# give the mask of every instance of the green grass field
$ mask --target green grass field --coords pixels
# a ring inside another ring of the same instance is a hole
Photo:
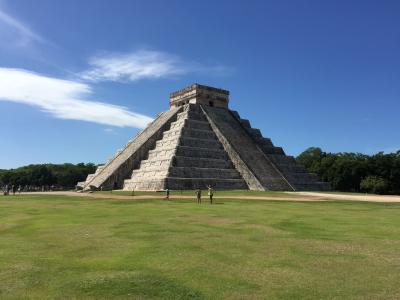
[[[139,201],[105,200],[59,196],[30,196],[0,197],[0,299],[7,299],[203,299],[400,299],[400,204],[388,204],[347,202],[300,202],[223,200],[214,205],[204,204],[199,206],[188,200],[143,200]]]
[[[228,196],[226,197],[233,196],[260,196],[283,197],[301,197],[301,195],[292,194],[283,192],[267,191],[262,191],[240,190],[223,190],[225,191],[218,190],[214,190],[214,195],[217,196]],[[153,195],[157,197],[165,196],[165,191],[154,192],[150,191],[130,191],[115,190],[111,191],[98,191],[95,193],[106,194],[126,195],[129,196],[134,195],[138,196],[145,195]],[[184,195],[188,195],[195,196],[195,190],[171,190],[169,195],[177,195],[175,196]],[[202,196],[205,197],[207,196],[207,190],[202,190]]]

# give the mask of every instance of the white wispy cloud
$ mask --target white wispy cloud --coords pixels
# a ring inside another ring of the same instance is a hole
[[[0,7],[0,36],[3,40],[13,40],[20,46],[25,46],[33,42],[48,43],[48,41],[41,36],[35,32],[28,26],[19,20],[7,13]]]
[[[118,133],[112,128],[105,128],[104,131],[105,133],[115,135]]]
[[[80,74],[83,79],[90,81],[136,81],[142,79],[152,79],[166,77],[174,77],[190,73],[204,73],[218,75],[225,75],[232,72],[232,68],[219,65],[212,66],[208,66],[193,62],[185,61],[178,56],[159,51],[149,50],[139,50],[129,53],[122,54],[120,53],[109,53],[95,56],[89,60],[90,68]]]
[[[86,84],[74,81],[61,79],[45,76],[25,70],[21,69],[0,68],[0,100],[16,102],[35,106],[57,118],[64,119],[88,121],[102,124],[123,127],[127,126],[129,127],[144,128],[152,120],[150,117],[130,111],[124,107],[96,101],[88,100],[92,90],[90,86]]]

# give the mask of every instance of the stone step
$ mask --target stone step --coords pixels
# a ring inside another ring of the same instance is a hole
[[[234,169],[229,169],[209,168],[187,167],[171,167],[169,170],[169,177],[193,178],[209,178],[232,179],[241,179],[240,174]]]
[[[192,157],[201,158],[225,159],[228,160],[228,157],[225,151],[221,149],[200,148],[183,146],[178,146],[176,150],[176,156],[180,156]]]
[[[161,178],[167,177],[192,178],[208,178],[231,179],[241,179],[240,174],[234,169],[218,169],[212,168],[178,167],[169,167],[171,168],[159,169],[154,168],[150,169],[139,169],[133,171],[131,179],[136,181],[148,179]]]
[[[174,136],[164,137],[164,138],[156,142],[156,147],[159,143],[160,146],[164,144],[181,143],[182,141],[185,145],[189,145],[192,141],[198,141],[198,143],[205,142],[203,143],[219,144],[221,144],[220,143],[216,137],[217,136],[215,136],[211,138],[204,139],[200,138],[195,138],[188,136],[180,136],[176,135]],[[208,148],[206,147],[205,147],[203,148]]]
[[[211,130],[202,130],[190,128],[184,128],[181,130],[169,130],[164,132],[163,137],[164,138],[168,138],[183,135],[181,136],[188,137],[204,139],[214,139],[215,135],[213,131]]]
[[[182,112],[178,114],[177,119],[177,120],[186,119],[196,120],[203,121],[207,121],[207,120],[203,114],[199,112],[193,111],[188,111],[186,112]]]
[[[180,146],[184,146],[200,148],[217,149],[223,149],[223,147],[220,142],[215,139],[202,139],[187,137],[181,137],[179,143]]]
[[[247,119],[245,119],[239,118],[240,122],[246,129],[250,129],[251,127],[250,121]]]
[[[300,184],[307,183],[318,182],[319,180],[317,175],[312,173],[288,173],[284,175],[286,175],[286,178],[295,184]]]
[[[233,164],[229,160],[223,159],[201,158],[195,157],[177,156],[173,156],[175,157],[163,158],[159,157],[155,157],[151,160],[147,159],[142,161],[139,169],[162,169],[167,168],[171,165],[177,167],[191,167],[206,168],[229,169],[234,169]]]
[[[195,157],[175,156],[172,162],[173,167],[174,166],[181,167],[190,167],[211,168],[219,168],[224,169],[233,168],[233,164],[229,160],[223,159],[199,158]]]
[[[190,128],[202,130],[211,130],[210,124],[206,121],[198,120],[187,119],[186,118],[184,127],[186,128]]]
[[[182,119],[181,120],[177,120],[177,121],[172,123],[170,129],[179,129],[183,127],[196,129],[205,130],[211,130],[211,128],[208,122],[206,121],[200,120],[186,119]]]
[[[209,130],[202,130],[190,128],[183,128],[182,132],[182,136],[185,137],[189,137],[203,139],[214,139],[216,138],[215,134],[211,129]]]
[[[153,150],[163,148],[174,148],[179,144],[179,140],[180,140],[178,136],[177,136],[169,138],[165,139],[164,139],[157,141],[154,149],[151,150]]]
[[[228,159],[227,155],[224,150],[220,149],[199,148],[195,147],[182,146],[178,146],[175,148],[158,148],[149,151],[148,161],[154,158],[160,159],[161,158],[168,159],[166,158],[171,157],[174,155],[190,157],[212,158],[223,159]]]
[[[259,144],[265,147],[274,147],[273,143],[272,143],[271,139],[262,137],[263,138],[258,139]]]
[[[253,128],[249,127],[251,128],[246,128],[249,133],[255,138],[262,138],[262,135],[260,130],[256,128]]]
[[[142,160],[140,165],[139,169],[150,169],[152,168],[157,169],[161,169],[168,168],[171,164],[171,157],[167,158],[161,158],[157,159],[157,158],[151,160],[145,159],[147,160]]]
[[[246,184],[243,179],[221,179],[212,177],[210,178],[189,178],[191,179],[183,178],[173,178],[167,178],[168,189],[179,189],[183,185],[184,189],[195,189],[199,188],[204,189],[210,184],[214,189],[246,189],[248,188]]]
[[[296,164],[277,164],[277,166],[279,169],[280,170],[286,174],[287,173],[307,173],[307,172],[304,167],[301,166]]]
[[[168,168],[164,169],[144,170],[140,169],[131,171],[133,172],[132,173],[131,179],[137,181],[147,179],[162,178],[167,177],[168,173]]]
[[[221,190],[232,189],[249,189],[243,179],[230,179],[208,178],[177,178],[170,177],[162,179],[156,179],[141,181],[137,181],[130,179],[125,181],[124,190],[131,190],[133,189],[139,191],[141,190],[146,191],[150,191],[161,190],[167,188],[171,190],[194,189],[200,188],[205,190],[209,184],[216,190],[221,189]]]
[[[89,180],[93,179],[96,173],[94,174],[88,174],[86,180],[87,181],[91,181]]]
[[[269,158],[281,169],[286,170],[292,172],[307,172],[305,168],[302,166],[296,163],[295,159],[291,156],[288,156],[277,154],[273,155],[268,155]]]
[[[156,179],[144,181],[135,181],[131,179],[128,179],[124,181],[124,190],[131,190],[154,191],[161,190],[165,189],[166,183],[165,185],[166,180],[165,178],[163,179]]]
[[[148,155],[147,160],[152,161],[157,161],[161,160],[172,159],[173,155],[175,154],[176,150],[177,147],[158,147],[154,149],[149,151]]]
[[[281,147],[278,147],[266,145],[258,145],[263,152],[268,155],[284,155],[283,150]]]
[[[174,130],[180,130],[184,127],[185,121],[186,120],[181,120],[183,121],[179,121],[171,123],[171,125],[169,129],[169,130],[173,131]]]

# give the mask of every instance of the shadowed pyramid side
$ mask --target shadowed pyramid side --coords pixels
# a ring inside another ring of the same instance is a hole
[[[235,164],[235,167],[242,173],[246,173],[251,175],[248,179],[248,185],[254,181],[259,182],[251,189],[260,190],[295,190],[289,182],[274,164],[257,146],[253,140],[234,117],[230,110],[222,108],[218,108],[207,106],[201,106],[210,122],[213,124],[214,130],[220,132],[219,137],[228,153],[233,153],[227,149],[233,148],[236,158],[230,157]]]
[[[235,117],[242,127],[251,137],[257,145],[269,159],[280,171],[295,189],[296,190],[327,191],[331,189],[330,184],[326,182],[321,182],[316,174],[308,172],[302,165],[298,164],[293,156],[288,156],[281,147],[277,147],[272,143],[271,139],[263,137],[260,130],[251,127],[249,120],[240,118],[239,112],[231,111],[232,115]]]

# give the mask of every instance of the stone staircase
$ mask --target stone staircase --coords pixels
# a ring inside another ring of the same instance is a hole
[[[154,149],[150,150],[147,158],[141,161],[140,167],[132,172],[131,178],[124,181],[124,190],[159,190],[167,188],[172,189],[187,189],[206,188],[209,184],[218,189],[248,189],[247,185],[239,173],[234,167],[222,145],[218,140],[210,125],[201,110],[199,105],[188,104],[184,106],[183,112],[178,113],[176,122],[171,123],[170,129],[163,133],[162,139],[156,141]]]
[[[259,187],[256,189],[273,190],[294,190],[294,188],[281,172],[259,147],[230,110],[204,106],[205,111],[210,120],[222,134],[226,141],[235,151],[238,157],[234,162],[240,161],[234,166],[241,172],[243,164],[248,169],[247,173],[250,173],[249,180],[246,181],[248,185],[255,180],[259,183]]]
[[[77,186],[84,190],[97,189],[101,187],[105,189],[111,189],[122,188],[124,180],[130,177],[132,170],[137,167],[144,157],[145,158],[149,150],[154,147],[156,141],[162,137],[162,133],[169,128],[172,122],[176,119],[178,112],[182,110],[182,108],[178,107],[162,113],[141,132],[134,139],[129,141],[123,149],[117,151],[117,153],[102,166],[99,166],[94,174],[89,174],[85,182],[80,182]]]

